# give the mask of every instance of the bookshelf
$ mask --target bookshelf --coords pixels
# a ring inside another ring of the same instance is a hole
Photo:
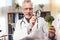
[[[23,17],[23,13],[18,13],[14,12],[16,13],[11,12],[13,13],[8,13],[8,30],[9,38],[7,39],[12,40],[13,40],[13,36],[12,38],[13,33],[15,30],[15,28],[17,20],[19,20]]]

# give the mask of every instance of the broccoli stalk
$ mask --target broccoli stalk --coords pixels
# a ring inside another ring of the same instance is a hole
[[[54,22],[54,17],[50,15],[46,15],[45,17],[45,21],[48,22],[48,27],[49,29],[52,25],[53,20]]]

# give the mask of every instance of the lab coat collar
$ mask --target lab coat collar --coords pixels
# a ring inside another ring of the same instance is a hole
[[[23,21],[27,24],[29,24],[24,16]]]
[[[26,26],[29,25],[29,24],[24,16],[23,21],[25,22]],[[36,21],[34,26],[38,25],[37,24],[37,19]]]

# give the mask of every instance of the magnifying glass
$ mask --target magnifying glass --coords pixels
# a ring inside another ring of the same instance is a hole
[[[40,17],[41,11],[42,10],[36,10],[35,15],[35,16]]]

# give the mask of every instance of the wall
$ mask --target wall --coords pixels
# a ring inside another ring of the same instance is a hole
[[[59,27],[60,23],[59,25],[59,19],[58,18],[60,13],[58,12],[53,11],[52,10],[51,15],[55,18],[53,22],[53,26],[55,27],[56,31],[57,40],[60,40],[60,25]]]
[[[0,19],[1,22],[3,23],[1,23],[2,24],[2,29],[4,32],[2,32],[4,35],[8,35],[8,20],[7,20],[8,18],[7,18],[7,8],[5,7],[0,9],[2,11],[0,12],[0,18],[4,18],[4,20],[1,21]],[[8,40],[8,36],[7,36],[7,40]],[[3,21],[5,21],[3,22]],[[5,22],[5,23],[4,22]],[[5,26],[4,26],[5,25]]]

